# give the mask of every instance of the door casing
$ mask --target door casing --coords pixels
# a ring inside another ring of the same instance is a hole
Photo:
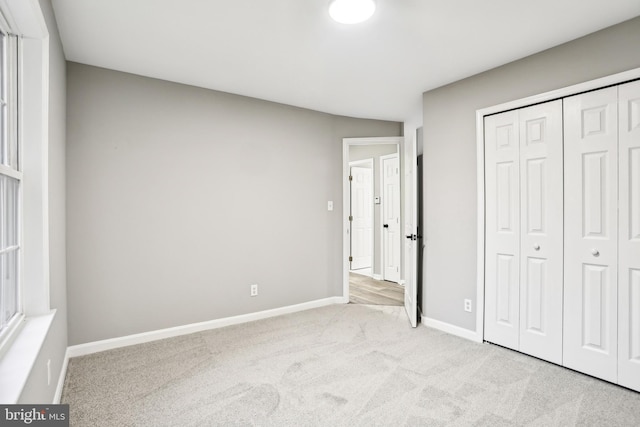
[[[373,137],[369,138],[343,138],[343,223],[343,245],[342,258],[343,266],[342,270],[343,282],[343,288],[342,303],[349,303],[349,270],[350,264],[348,259],[350,250],[349,218],[349,203],[350,199],[349,180],[349,148],[352,146],[383,145],[396,144],[399,159],[403,158],[401,153],[403,149],[402,144],[405,138],[401,137]],[[403,171],[402,160],[400,166],[400,171]],[[401,227],[404,227],[401,220]],[[400,232],[403,233],[403,228]]]

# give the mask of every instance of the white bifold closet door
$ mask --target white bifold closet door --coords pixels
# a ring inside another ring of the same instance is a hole
[[[485,118],[485,184],[486,206],[485,293],[485,340],[513,349],[519,349],[519,261],[520,255],[519,240],[520,226],[519,203],[519,124],[517,111],[510,111]]]
[[[565,199],[565,269],[564,292],[564,344],[563,365],[612,382],[617,382],[618,346],[618,294],[617,290],[618,232],[618,87],[613,87],[570,97],[564,99]],[[623,155],[619,163],[627,161]]]
[[[562,100],[547,103],[485,117],[486,223],[485,340],[557,363],[562,363],[562,339],[563,199]]]
[[[618,384],[640,391],[640,80],[619,87],[619,212],[619,225],[618,320],[619,329]]]

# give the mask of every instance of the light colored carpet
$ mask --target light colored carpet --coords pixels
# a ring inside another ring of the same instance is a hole
[[[497,346],[475,343],[422,326],[413,330],[409,327],[403,308],[346,304],[326,307],[260,321],[70,359],[62,400],[70,405],[71,425],[77,426],[376,426],[640,426],[640,394],[586,376]]]

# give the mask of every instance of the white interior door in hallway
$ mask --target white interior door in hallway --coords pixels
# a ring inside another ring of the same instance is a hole
[[[394,282],[399,282],[400,278],[401,246],[400,205],[400,183],[399,162],[398,153],[380,157],[382,175],[381,184],[383,190],[382,194],[383,252],[383,279]]]
[[[486,310],[485,339],[489,341],[557,363],[562,362],[562,252],[563,248],[562,207],[562,101],[553,101],[548,103],[486,117],[485,121],[486,207]]]
[[[368,268],[372,268],[373,246],[373,224],[374,220],[373,215],[373,163],[371,159],[366,161],[350,163],[350,189],[351,211],[350,217],[351,223],[351,270]]]

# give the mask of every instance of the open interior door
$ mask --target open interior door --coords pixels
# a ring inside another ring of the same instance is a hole
[[[404,144],[404,169],[405,173],[404,200],[405,207],[404,214],[404,229],[405,237],[404,241],[405,257],[404,265],[405,283],[404,304],[410,322],[412,327],[416,327],[418,320],[417,285],[417,264],[419,247],[418,234],[417,165],[417,147],[415,135],[405,137]]]

